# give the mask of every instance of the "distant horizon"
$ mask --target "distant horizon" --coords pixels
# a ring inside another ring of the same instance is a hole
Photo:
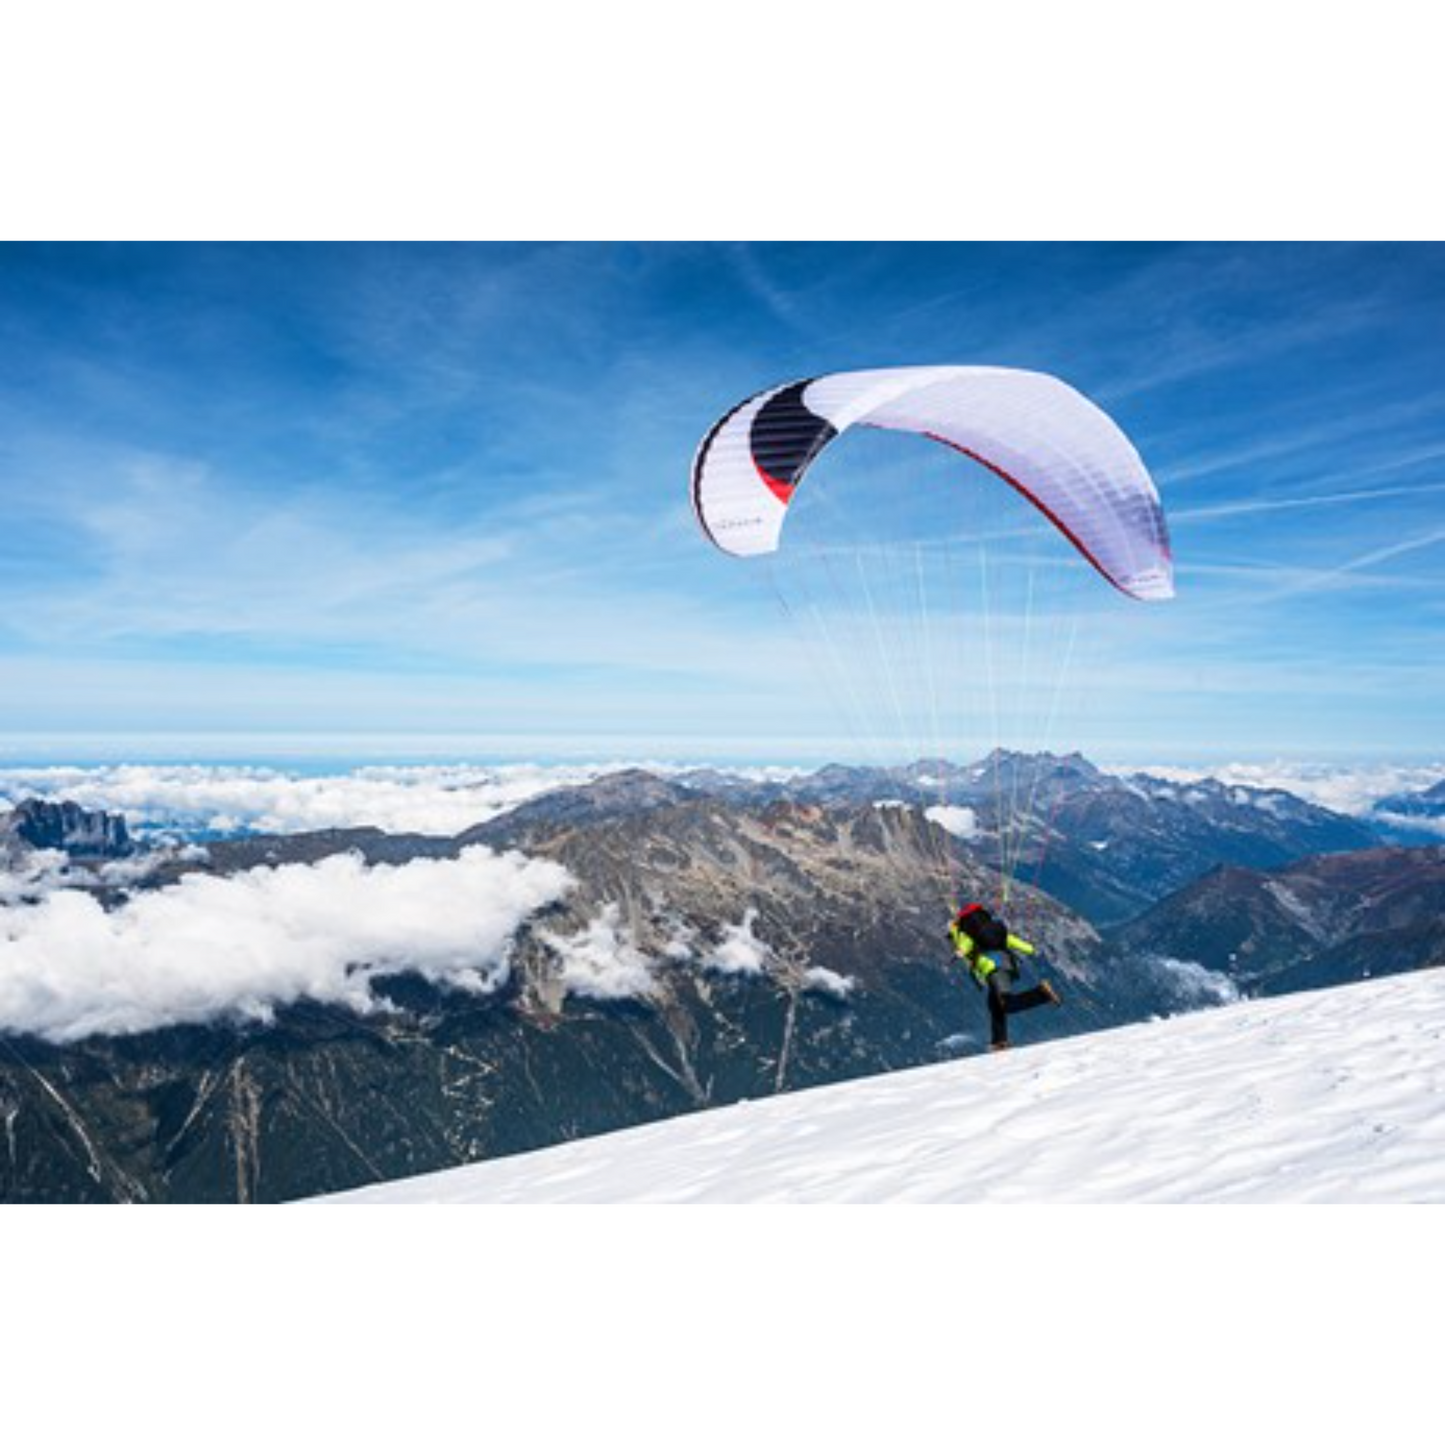
[[[667,740],[619,739],[587,745],[558,738],[528,749],[520,739],[446,736],[435,740],[386,734],[337,740],[326,734],[281,736],[222,734],[215,740],[160,734],[122,744],[83,733],[42,742],[35,738],[0,735],[0,771],[16,768],[156,766],[318,768],[350,769],[377,766],[458,767],[584,765],[609,765],[813,769],[833,765],[898,767],[939,758],[963,767],[989,756],[995,744],[983,742],[976,750],[941,753],[902,750],[874,755],[840,740],[837,747],[811,751],[817,740],[747,752]],[[1232,750],[1140,757],[1136,750],[1104,751],[1057,742],[1049,747],[1003,746],[1005,752],[1064,757],[1076,753],[1102,768],[1206,768],[1231,765],[1341,767],[1396,764],[1445,770],[1445,747],[1414,752],[1360,749],[1289,754]]]

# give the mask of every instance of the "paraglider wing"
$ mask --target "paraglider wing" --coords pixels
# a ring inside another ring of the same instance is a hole
[[[1164,516],[1156,488],[1132,443],[1103,411],[1064,382],[1042,373],[991,367],[910,367],[831,374],[775,387],[747,399],[718,421],[699,447],[692,473],[692,501],[703,532],[723,551],[743,557],[777,550],[789,503],[809,466],[831,442],[853,425],[916,433],[944,444],[977,461],[1028,499],[1117,589],[1141,601],[1173,597],[1173,568]]]

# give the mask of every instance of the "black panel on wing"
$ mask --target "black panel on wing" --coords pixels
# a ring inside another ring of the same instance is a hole
[[[813,377],[786,387],[768,400],[759,410],[751,423],[750,442],[753,460],[762,478],[782,501],[787,502],[799,478],[816,456],[838,433],[829,422],[813,413],[803,404],[802,395]]]

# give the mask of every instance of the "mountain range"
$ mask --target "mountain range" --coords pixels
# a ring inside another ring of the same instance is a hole
[[[1103,927],[1124,921],[1219,863],[1270,868],[1312,854],[1367,848],[1383,840],[1369,823],[1317,806],[1286,791],[1227,784],[1211,778],[1181,784],[1140,772],[1121,776],[1102,771],[1079,754],[1027,754],[998,750],[966,767],[939,760],[924,760],[899,768],[830,767],[787,782],[754,783],[713,771],[682,774],[674,785],[754,805],[784,798],[827,805],[898,800],[923,809],[968,810],[970,851],[1042,889]],[[634,789],[639,800],[664,796],[635,775],[622,774],[606,785],[612,806]],[[547,795],[521,810],[592,806],[587,788]]]
[[[1097,1029],[1232,997],[1336,981],[1390,940],[1402,967],[1440,962],[1441,849],[1379,849],[1366,826],[1282,793],[1103,774],[1082,758],[996,756],[946,776],[928,762],[897,770],[834,769],[778,784],[699,772],[666,778],[635,770],[543,795],[452,839],[357,829],[229,840],[152,859],[151,871],[122,887],[96,879],[107,906],[197,872],[222,877],[354,851],[374,864],[456,856],[476,844],[556,861],[576,880],[566,898],[537,911],[517,933],[505,985],[486,997],[445,990],[404,967],[379,984],[389,1011],[363,1016],[311,1001],[283,1007],[269,1024],[214,1023],[62,1045],[0,1034],[0,1198],[13,1199],[279,1200],[465,1163],[747,1098],[926,1063],[981,1047],[985,1011],[942,938],[949,907],[961,897],[996,897],[998,851],[1023,809],[1046,835],[1016,869],[1008,917],[1041,948],[1039,974],[1055,981],[1069,1006],[1033,1014],[1019,1032],[1031,1040]],[[648,988],[630,996],[592,996],[567,987],[561,955],[596,932],[656,963]],[[36,813],[4,836],[50,840],[79,859],[99,841],[130,847],[119,818]]]
[[[0,1110],[7,1122],[7,1149],[0,1153],[0,1198],[278,1200],[511,1152],[742,1098],[925,1062],[979,1044],[980,1007],[943,948],[935,844],[948,838],[912,811],[777,803],[752,810],[697,796],[663,807],[611,813],[581,826],[569,820],[507,819],[452,840],[422,840],[434,857],[486,840],[563,861],[578,881],[566,901],[542,910],[517,935],[507,986],[486,997],[448,992],[400,969],[383,987],[391,1012],[365,1017],[306,1001],[283,1009],[269,1025],[170,1028],[129,1038],[92,1037],[64,1046],[8,1036],[0,1049]],[[645,997],[597,999],[564,990],[553,941],[580,936],[607,912],[636,948],[660,958],[682,953]],[[1073,1005],[1069,1020],[1048,1019],[1052,1031],[1119,1020],[1090,977],[1099,938],[1087,922],[1039,894],[1020,897]],[[419,845],[366,830],[216,845],[204,861],[175,862],[169,870],[223,872],[353,849],[390,862]],[[710,962],[730,929],[758,942],[756,968],[727,970]],[[960,854],[953,861],[967,887],[987,886],[979,866]]]
[[[1445,847],[1387,848],[1309,858],[1275,870],[1219,867],[1110,934],[1110,945],[1125,959],[1186,959],[1230,977],[1245,992],[1268,995],[1334,985],[1445,963]]]

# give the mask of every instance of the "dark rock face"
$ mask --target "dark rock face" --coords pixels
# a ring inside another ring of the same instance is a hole
[[[1156,956],[1192,961],[1227,975],[1248,992],[1273,994],[1356,981],[1363,978],[1445,963],[1445,847],[1383,848],[1314,858],[1272,871],[1219,868],[1113,933],[1109,940],[1120,954],[1133,958]]]
[[[7,842],[12,852],[18,844],[32,849],[61,851],[80,861],[127,857],[134,849],[123,817],[101,811],[89,811],[70,801],[55,802],[32,798],[23,801],[0,819],[0,852]]]

